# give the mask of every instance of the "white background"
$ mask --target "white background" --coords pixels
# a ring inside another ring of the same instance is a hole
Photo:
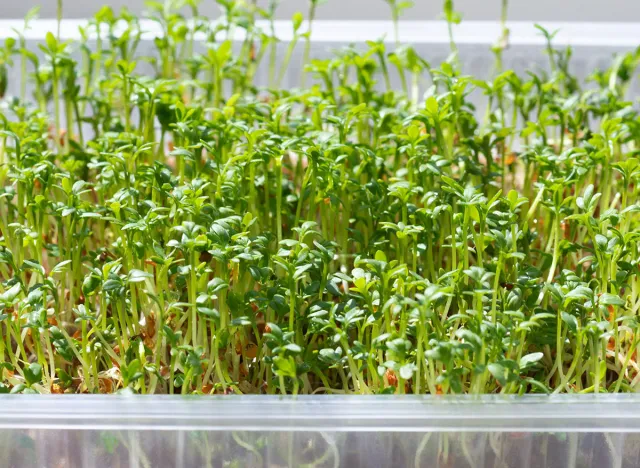
[[[640,22],[640,0],[510,0],[508,19],[518,21],[605,22]],[[384,0],[329,0],[319,7],[318,19],[368,20],[389,19],[389,6]],[[144,0],[64,0],[65,18],[85,18],[92,15],[100,5],[109,4],[116,10],[125,5],[138,14],[144,9]],[[498,20],[501,0],[454,0],[455,9],[463,13],[463,20],[471,21],[484,20]],[[21,18],[32,6],[41,5],[41,18],[55,18],[56,0],[0,0],[0,19]],[[404,19],[413,20],[431,20],[440,19],[443,0],[414,0],[415,6],[406,12]],[[299,10],[306,13],[309,4],[308,0],[282,0],[278,16],[282,19],[288,19],[292,13]],[[213,17],[220,11],[214,0],[203,0],[201,8],[203,13]],[[259,0],[259,4],[267,4],[268,0]]]

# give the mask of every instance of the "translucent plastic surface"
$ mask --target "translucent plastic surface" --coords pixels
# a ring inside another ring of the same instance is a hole
[[[388,467],[497,468],[576,467],[611,468],[640,466],[640,397],[630,396],[483,398],[393,397],[330,397],[326,396],[290,398],[266,397],[179,397],[7,396],[0,399],[0,467],[170,467]]]

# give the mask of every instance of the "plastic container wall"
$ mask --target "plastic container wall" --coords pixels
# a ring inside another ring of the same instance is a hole
[[[261,396],[194,397],[77,396],[8,396],[0,398],[0,466],[7,467],[341,467],[536,468],[540,467],[577,468],[628,468],[640,466],[640,396],[547,397],[529,396],[517,398],[476,397],[342,397],[326,396],[287,398]]]

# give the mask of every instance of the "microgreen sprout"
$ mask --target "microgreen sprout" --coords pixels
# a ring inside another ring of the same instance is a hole
[[[310,0],[306,26],[301,12],[292,16],[293,39],[279,52],[275,29],[276,0],[263,10],[253,2],[218,1],[224,18],[213,23],[200,16],[197,1],[150,2],[148,15],[161,29],[148,58],[137,50],[143,34],[140,20],[125,9],[118,13],[104,6],[81,32],[84,42],[63,41],[59,34],[48,33],[38,55],[28,50],[23,32],[0,47],[0,317],[0,391],[19,393],[110,393],[120,391],[155,394],[385,394],[576,393],[631,392],[640,389],[638,314],[640,310],[638,112],[624,96],[640,60],[638,51],[619,55],[609,69],[595,72],[586,87],[569,72],[570,51],[558,51],[544,28],[550,70],[519,75],[503,68],[502,55],[508,43],[507,0],[503,4],[496,72],[487,82],[461,74],[457,55],[434,67],[408,45],[398,43],[398,18],[408,2],[389,1],[396,30],[396,45],[380,40],[342,49],[328,61],[311,57],[311,33],[319,0]],[[303,72],[316,80],[312,86],[282,89],[296,46],[304,40]],[[5,94],[18,56],[22,76],[31,78],[16,99]],[[451,0],[443,2],[453,55],[457,53],[452,27],[461,20]],[[267,55],[268,87],[260,88],[254,77]],[[483,118],[472,104],[474,92],[489,98]],[[397,70],[402,89],[392,87],[390,69]],[[237,28],[247,32],[240,44],[232,42]],[[432,85],[423,97],[419,91],[425,77]]]

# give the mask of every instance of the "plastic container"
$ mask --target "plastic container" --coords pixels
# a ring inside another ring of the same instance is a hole
[[[632,395],[591,396],[457,397],[385,397],[325,396],[286,398],[268,396],[174,397],[101,396],[5,396],[0,399],[0,466],[5,467],[323,467],[350,467],[532,468],[545,467],[572,468],[628,468],[640,466],[640,397]]]

